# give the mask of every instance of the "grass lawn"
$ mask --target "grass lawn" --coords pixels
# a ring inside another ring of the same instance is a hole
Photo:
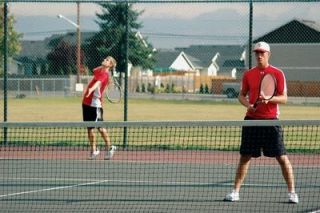
[[[128,120],[216,120],[242,120],[245,113],[245,108],[238,103],[229,103],[209,101],[166,100],[129,100],[128,107]],[[22,122],[25,121],[74,121],[82,121],[81,97],[62,97],[60,98],[33,98],[17,99],[13,98],[8,100],[8,121]],[[320,111],[319,106],[296,105],[288,104],[280,106],[281,115],[279,119],[320,119]],[[105,101],[104,110],[104,119],[107,121],[122,121],[124,116],[124,106],[123,102],[119,104],[111,104]]]
[[[211,101],[151,100],[129,100],[128,107],[128,121],[179,120],[242,120],[246,109],[237,102],[233,103],[227,103]],[[195,128],[185,130],[181,129],[168,133],[168,129],[151,129],[146,128],[144,133],[138,133],[139,130],[130,129],[128,134],[130,145],[167,148],[198,149],[232,150],[238,148],[240,139],[240,128],[227,130],[226,127],[217,128],[202,130]],[[9,99],[8,104],[8,121],[17,122],[31,121],[34,122],[66,121],[77,122],[82,120],[81,97],[72,97],[62,98],[39,98]],[[37,144],[41,145],[87,145],[86,131],[81,129],[77,131],[77,136],[76,138],[72,129],[66,129],[61,127],[59,131],[64,133],[56,135],[56,129],[37,132],[36,137],[32,134],[25,133],[19,134],[19,138],[11,138],[11,142],[20,145],[33,145]],[[289,129],[285,130],[287,148],[299,152],[312,152],[320,150],[320,145],[314,141],[318,141],[318,136],[314,136],[315,130],[301,127],[304,128],[295,130]],[[320,111],[318,106],[294,105],[289,104],[281,106],[281,119],[320,119]],[[122,121],[124,108],[123,103],[117,104],[111,104],[105,101],[104,110],[104,117],[106,121]],[[121,128],[119,129],[110,129],[112,139],[116,144],[121,145],[123,140],[123,136]],[[149,137],[149,131],[155,131],[157,135],[152,134],[156,137]],[[50,138],[50,131],[55,136]],[[102,143],[101,138],[98,137],[99,143]],[[73,134],[72,138],[67,136]]]

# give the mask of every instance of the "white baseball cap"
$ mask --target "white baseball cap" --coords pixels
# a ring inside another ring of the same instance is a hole
[[[257,51],[270,52],[270,47],[268,43],[262,41],[257,43],[256,43],[253,51]]]

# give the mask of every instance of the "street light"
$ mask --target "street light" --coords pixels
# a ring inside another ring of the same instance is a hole
[[[60,19],[63,19],[67,21],[69,23],[75,27],[76,27],[77,31],[77,66],[77,79],[76,83],[80,83],[80,79],[81,65],[81,42],[80,25],[80,5],[78,1],[77,4],[77,23],[74,22],[61,14],[59,14],[56,16]]]
[[[61,14],[58,14],[57,16],[58,18],[66,20],[68,22],[72,25],[77,28],[81,27],[80,26],[66,17]]]

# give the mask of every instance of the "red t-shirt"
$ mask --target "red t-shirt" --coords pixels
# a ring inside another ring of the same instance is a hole
[[[85,105],[88,105],[94,107],[102,107],[102,95],[105,89],[109,82],[109,76],[108,72],[105,71],[105,68],[101,67],[98,67],[94,69],[93,73],[93,77],[91,81],[89,83],[87,89],[84,94],[82,103]],[[96,88],[94,92],[91,93],[89,97],[86,97],[88,90],[88,88],[92,87],[97,81],[99,81],[101,82],[100,86]]]
[[[282,71],[275,67],[269,65],[266,69],[262,69],[255,67],[245,72],[242,79],[241,90],[244,94],[248,94],[249,98],[249,103],[253,105],[259,96],[260,82],[263,76],[268,73],[272,73],[276,79],[277,84],[276,89],[276,95],[282,94],[287,91],[286,80],[284,75]],[[256,119],[261,119],[278,118],[280,114],[279,105],[275,103],[268,102],[267,104],[257,104],[256,111],[252,112],[253,111],[247,111],[246,116]]]

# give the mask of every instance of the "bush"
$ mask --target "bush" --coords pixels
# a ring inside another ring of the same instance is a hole
[[[207,84],[206,84],[204,89],[204,93],[207,94],[209,94],[209,88]]]
[[[140,88],[139,83],[136,88],[136,92],[140,92]]]
[[[147,90],[149,92],[154,93],[154,86],[150,83],[148,83]]]
[[[170,93],[171,89],[169,84],[167,84],[165,90],[166,93]]]
[[[142,83],[141,90],[141,92],[144,92],[142,93],[146,92],[146,88],[144,83]]]
[[[200,94],[204,94],[204,88],[202,83],[200,86],[199,92]]]
[[[205,84],[201,84],[199,89],[199,93],[202,94],[209,94],[210,92],[209,93],[209,88],[207,84],[203,85]]]

